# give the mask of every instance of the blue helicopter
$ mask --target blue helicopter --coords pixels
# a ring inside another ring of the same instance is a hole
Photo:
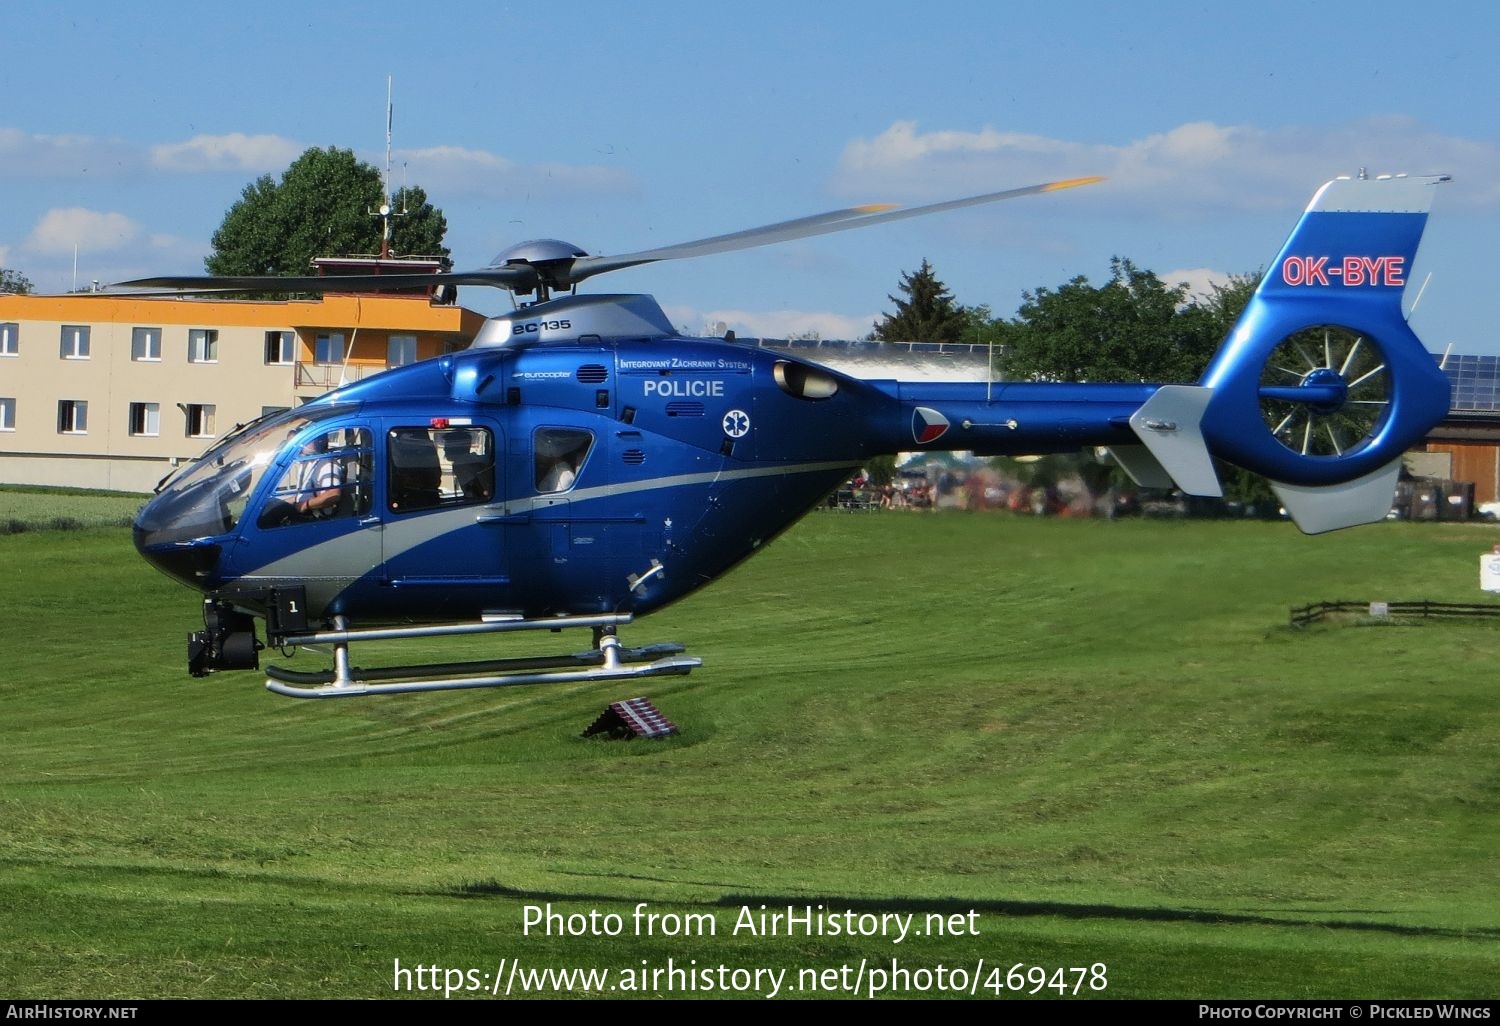
[[[271,647],[332,646],[333,667],[315,672],[267,667],[267,688],[292,697],[329,697],[684,674],[701,664],[678,644],[625,648],[618,628],[705,586],[783,531],[874,455],[937,449],[1012,456],[1104,447],[1140,485],[1220,496],[1215,456],[1267,477],[1300,529],[1312,534],[1384,518],[1404,454],[1448,413],[1449,384],[1402,314],[1402,296],[1439,177],[1360,177],[1331,180],[1319,190],[1198,384],[1002,382],[990,385],[862,380],[796,357],[722,339],[682,337],[649,295],[577,295],[579,282],[612,269],[739,249],[1066,188],[1098,179],[1056,182],[910,209],[861,206],[621,257],[592,256],[558,239],[521,243],[479,271],[328,278],[153,277],[125,285],[188,291],[301,291],[493,285],[534,300],[486,324],[468,350],[385,372],[242,427],[164,483],[134,521],[135,546],[151,564],[204,595],[204,630],[189,637],[190,673],[259,668],[258,617]],[[593,630],[590,649],[553,656],[355,669],[349,647],[361,641],[579,627]]]

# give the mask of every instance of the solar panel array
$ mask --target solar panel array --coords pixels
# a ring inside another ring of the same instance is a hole
[[[1449,355],[1443,367],[1452,387],[1451,410],[1458,412],[1500,412],[1500,356]]]

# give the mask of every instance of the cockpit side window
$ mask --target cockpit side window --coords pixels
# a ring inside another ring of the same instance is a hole
[[[491,502],[495,495],[495,462],[493,434],[483,427],[453,426],[445,428],[399,428],[391,430],[387,439],[389,476],[388,505],[393,512],[408,512],[439,507]]]
[[[283,473],[288,443],[309,430],[329,431],[325,424],[346,416],[356,408],[350,406],[314,404],[264,417],[230,432],[193,463],[160,483],[157,497],[138,515],[136,528],[140,545],[153,546],[226,534],[243,521],[253,497],[268,489],[262,488],[266,475]],[[369,432],[363,433],[354,462],[367,481],[369,477]],[[349,471],[349,480],[354,480],[356,471]]]
[[[553,493],[566,491],[572,488],[593,444],[594,436],[590,431],[572,428],[544,427],[536,430],[533,440],[535,467],[535,488],[540,493]]]
[[[300,450],[279,481],[258,520],[260,528],[272,528],[366,514],[369,510],[372,451],[371,433],[363,427],[342,427],[319,432],[305,439]]]

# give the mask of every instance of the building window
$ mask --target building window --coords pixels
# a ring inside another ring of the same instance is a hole
[[[345,357],[345,336],[341,333],[317,334],[315,345],[314,362],[320,365],[343,365]]]
[[[215,406],[211,404],[189,404],[184,407],[186,420],[186,433],[187,437],[204,438],[214,437],[214,422]]]
[[[407,365],[416,362],[417,356],[417,337],[412,335],[393,335],[389,337],[387,361],[388,367],[395,367]]]
[[[134,402],[129,404],[129,434],[133,436],[158,436],[160,408],[158,403]]]
[[[19,325],[14,322],[0,323],[0,356],[7,356],[11,357],[18,356],[19,334]]]
[[[265,336],[265,355],[264,362],[268,365],[291,365],[295,359],[295,334],[290,331],[266,331]]]
[[[87,402],[76,400],[60,400],[58,404],[58,432],[66,434],[84,434],[87,430]]]
[[[0,431],[15,431],[16,398],[0,398]]]
[[[153,327],[134,327],[132,334],[132,360],[139,362],[155,362],[161,360],[161,345],[162,329]]]
[[[263,418],[284,412],[290,408],[286,406],[262,406],[260,416]]]
[[[73,325],[64,325],[61,329],[61,335],[60,356],[64,359],[87,360],[90,354],[90,330],[89,326]]]
[[[218,331],[214,329],[189,329],[188,362],[207,363],[218,362]]]

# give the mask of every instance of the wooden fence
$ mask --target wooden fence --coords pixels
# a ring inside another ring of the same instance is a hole
[[[1357,613],[1369,616],[1387,615],[1393,617],[1500,617],[1500,604],[1448,603],[1423,600],[1406,602],[1332,601],[1318,602],[1290,609],[1290,626],[1301,627],[1335,613]],[[1384,615],[1378,612],[1376,607],[1384,607]]]

